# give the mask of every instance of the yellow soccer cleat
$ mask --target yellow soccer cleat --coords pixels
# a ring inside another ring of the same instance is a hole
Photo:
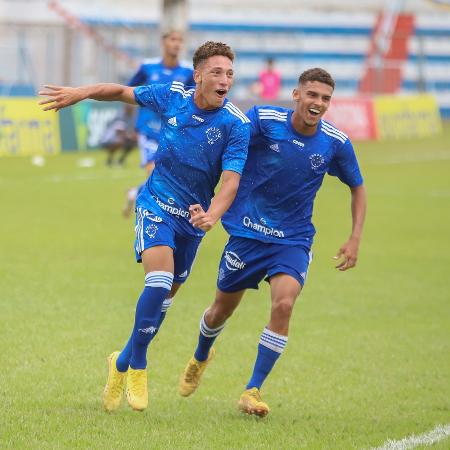
[[[199,385],[202,375],[206,368],[208,364],[213,358],[215,354],[213,346],[209,351],[208,357],[205,361],[201,362],[192,357],[188,363],[180,379],[179,386],[179,395],[186,397],[192,394],[196,390]]]
[[[128,371],[127,382],[127,390],[126,388],[127,398],[128,402],[132,409],[138,411],[142,411],[146,409],[148,405],[147,371],[147,369],[133,369],[130,367]]]
[[[262,401],[260,393],[258,388],[254,387],[253,388],[245,390],[243,394],[242,394],[238,403],[239,410],[247,414],[254,415],[261,417],[265,417],[270,411],[269,407],[266,403]]]
[[[127,372],[119,372],[116,367],[116,362],[120,352],[116,351],[111,354],[107,359],[109,369],[107,382],[103,394],[103,403],[106,410],[110,412],[116,410],[120,405],[126,380]]]

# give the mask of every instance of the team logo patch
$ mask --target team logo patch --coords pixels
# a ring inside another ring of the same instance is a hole
[[[211,127],[206,130],[206,136],[209,144],[213,144],[222,137],[221,131],[217,128],[213,127]]]
[[[158,228],[156,225],[152,224],[148,225],[150,226],[147,226],[146,230],[145,230],[147,234],[150,238],[154,238],[158,230]]]
[[[315,171],[321,167],[325,162],[323,156],[317,153],[313,154],[309,157],[311,164],[312,169]]]
[[[225,262],[225,264],[228,270],[234,271],[239,270],[244,268],[246,264],[244,263],[236,253],[230,251],[226,251],[224,256]]]

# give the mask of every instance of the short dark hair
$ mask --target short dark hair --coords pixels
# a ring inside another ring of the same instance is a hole
[[[161,38],[162,40],[166,39],[175,33],[180,35],[183,36],[183,32],[180,30],[172,28],[164,30],[161,34]]]
[[[193,59],[193,66],[196,70],[200,64],[209,58],[216,55],[228,57],[233,63],[234,59],[234,53],[230,47],[226,44],[219,42],[208,41],[199,47],[198,47],[194,54]]]
[[[321,68],[312,68],[305,71],[299,76],[298,83],[303,84],[307,82],[317,81],[331,86],[334,90],[335,86],[335,82],[331,75],[325,70]]]

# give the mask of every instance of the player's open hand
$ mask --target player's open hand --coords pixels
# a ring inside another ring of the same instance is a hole
[[[205,212],[200,204],[196,204],[189,207],[190,218],[189,222],[195,227],[200,229],[205,232],[209,231],[214,225],[218,221],[212,215],[207,212]]]
[[[356,265],[358,255],[359,247],[359,240],[354,238],[350,238],[339,250],[334,259],[339,261],[338,265],[334,266],[340,271],[344,271],[353,267]]]
[[[44,85],[45,90],[39,91],[39,95],[49,97],[45,99],[40,101],[38,105],[48,105],[43,108],[44,111],[53,110],[56,112],[63,108],[74,104],[86,98],[83,88],[69,87],[58,86],[52,85]]]

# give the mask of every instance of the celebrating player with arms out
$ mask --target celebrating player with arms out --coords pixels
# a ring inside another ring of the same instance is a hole
[[[194,392],[208,363],[214,355],[213,343],[240,302],[246,289],[256,289],[264,277],[270,282],[272,304],[270,320],[261,334],[253,373],[239,401],[240,411],[265,417],[270,408],[261,398],[259,389],[287,344],[289,323],[294,303],[304,285],[311,257],[311,250],[315,229],[311,221],[314,200],[326,173],[336,176],[351,189],[352,231],[350,237],[341,247],[336,258],[343,258],[336,267],[343,272],[356,264],[366,208],[366,196],[362,178],[351,142],[346,135],[322,119],[329,106],[335,83],[329,73],[316,67],[301,74],[298,86],[294,91],[295,110],[272,106],[255,106],[247,113],[251,123],[251,135],[248,157],[235,201],[222,219],[225,229],[231,236],[224,250],[220,264],[215,302],[208,308],[201,319],[198,345],[181,378],[179,389],[181,395],[188,396]]]
[[[164,84],[176,81],[180,82],[186,86],[192,87],[195,83],[193,79],[193,71],[190,64],[180,62],[179,57],[183,43],[183,34],[175,29],[162,33],[161,40],[162,58],[149,59],[144,61],[128,83],[129,86],[135,86],[155,84]],[[148,177],[153,169],[156,153],[160,139],[161,120],[158,113],[153,109],[149,107],[139,107],[136,123],[136,129],[138,137],[138,142],[141,154],[141,165],[145,170]],[[136,188],[129,189],[127,193],[127,198],[123,213],[127,218],[130,215],[134,208],[137,193],[143,188],[144,183]]]
[[[144,410],[148,403],[146,350],[159,329],[174,295],[190,273],[192,264],[202,237],[221,217],[231,204],[236,194],[246,158],[249,139],[249,119],[225,98],[233,83],[233,51],[223,43],[207,42],[196,50],[193,58],[195,89],[186,90],[181,82],[162,85],[157,84],[134,88],[113,84],[100,84],[76,88],[69,87],[47,86],[47,90],[39,94],[51,97],[39,103],[46,105],[45,110],[58,110],[87,98],[98,100],[116,100],[151,107],[160,114],[162,123],[160,145],[156,158],[156,167],[136,201],[136,235],[135,248],[137,261],[142,262],[145,273],[145,287],[137,303],[134,326],[129,341],[121,352],[113,352],[109,357],[109,374],[103,397],[104,406],[109,412],[118,408],[126,385],[128,403],[134,410]],[[214,197],[214,189],[222,174],[222,185]],[[189,218],[196,210],[195,221]]]

